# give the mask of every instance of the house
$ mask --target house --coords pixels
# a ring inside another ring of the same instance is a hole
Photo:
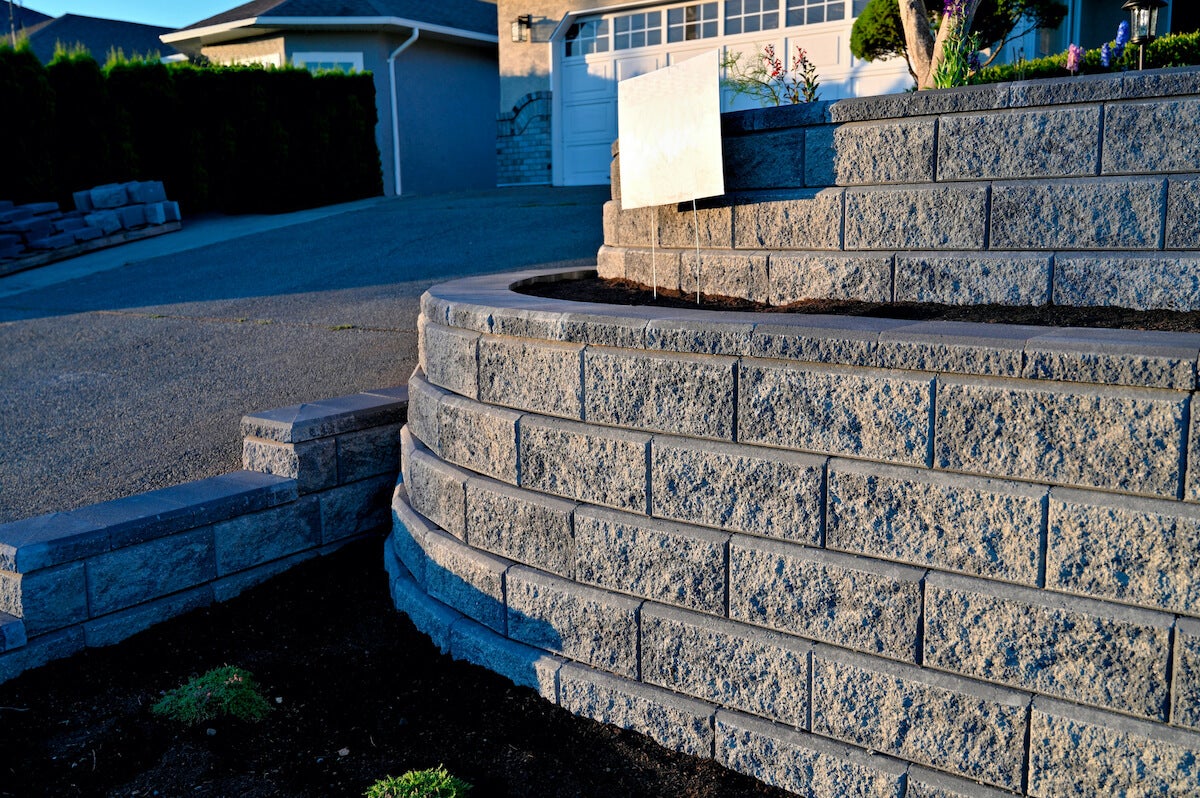
[[[3,35],[2,40],[12,45],[31,27],[40,23],[50,20],[51,16],[24,7],[24,5],[10,0],[0,0],[0,31]]]
[[[218,63],[371,71],[374,77],[378,118],[376,137],[381,156],[386,193],[392,195],[490,187],[496,186],[495,111],[498,102],[496,5],[479,0],[255,0],[161,37],[164,43]]]
[[[616,82],[675,63],[714,48],[751,57],[770,42],[780,56],[802,46],[819,71],[821,100],[903,91],[912,84],[902,59],[868,63],[851,57],[848,43],[853,22],[867,5],[867,0],[625,0],[498,0],[500,85],[497,150],[500,154],[499,183],[603,184],[609,181],[610,147],[617,133]],[[1065,0],[1070,11],[1057,31],[1034,31],[1007,46],[1002,59],[1015,60],[1061,52],[1073,41],[1093,48],[1114,37],[1118,23],[1128,17],[1119,0]],[[1159,32],[1200,28],[1200,2],[1173,0],[1162,14]],[[726,111],[747,105],[728,93],[722,100]]]
[[[66,14],[59,17],[46,19],[25,29],[32,51],[44,63],[51,61],[59,45],[69,48],[82,46],[102,65],[110,52],[119,51],[126,56],[158,54],[162,58],[169,59],[180,56],[176,49],[163,44],[159,37],[172,29],[166,27],[72,14]]]

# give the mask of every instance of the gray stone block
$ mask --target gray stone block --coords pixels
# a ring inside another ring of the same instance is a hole
[[[820,647],[813,653],[812,729],[815,733],[1012,790],[1020,790],[1024,763],[1028,697],[911,667]]]
[[[521,486],[573,499],[640,513],[648,512],[647,477],[648,435],[620,430],[606,429],[570,422],[524,416],[519,426]]]
[[[426,321],[422,315],[418,322],[420,364],[428,381],[438,386],[458,394],[472,398],[478,398],[478,365],[477,346],[480,338],[479,334]]]
[[[624,278],[643,287],[667,291],[678,291],[680,287],[680,252],[676,250],[664,250],[659,247],[648,249],[626,249],[624,253]]]
[[[1086,329],[1055,329],[1031,338],[1026,347],[1025,377],[1037,379],[1190,390],[1196,386],[1195,368],[1200,349],[1200,335],[1130,330]]]
[[[685,318],[652,319],[645,327],[645,349],[712,355],[741,355],[747,351],[754,327],[753,323],[738,323],[722,320],[718,322],[698,321]]]
[[[532,647],[504,638],[485,626],[464,617],[450,628],[450,653],[454,659],[467,661],[504,676],[516,685],[531,688],[543,698],[558,704],[557,676],[563,661]]]
[[[990,249],[1028,250],[1034,247],[1049,250],[1109,249],[1114,250],[1157,249],[1162,235],[1165,199],[1164,180],[1157,178],[1096,178],[1059,181],[1003,182],[992,186],[990,217]],[[971,248],[983,249],[981,244]]]
[[[412,507],[404,484],[398,484],[393,494],[392,506],[393,528],[385,548],[389,546],[400,562],[420,586],[424,589],[427,558],[425,552],[425,538],[435,527],[430,521],[419,514]]]
[[[909,768],[907,785],[906,798],[1011,798],[1011,793],[1002,791],[967,780],[951,776],[919,766],[915,765]]]
[[[558,325],[559,335],[562,340],[594,345],[634,348],[643,348],[646,320],[635,317],[631,318],[627,315],[607,315],[595,313],[573,313],[560,313]]]
[[[822,538],[822,494],[824,483],[824,458],[762,448],[694,441],[676,438],[656,437],[652,443],[651,474],[652,516],[816,545]]]
[[[611,245],[606,244],[601,246],[597,253],[597,276],[601,279],[609,280],[616,279],[625,279],[626,275],[625,270],[626,255],[628,250]],[[607,212],[606,215],[606,237],[607,235]]]
[[[306,561],[322,555],[325,551],[321,549],[311,549],[218,579],[210,583],[214,601],[225,602],[262,583]]]
[[[894,183],[932,183],[934,179],[936,119],[931,118],[920,118],[844,124],[834,128],[834,166],[837,185],[848,186]]]
[[[115,210],[121,221],[122,227],[128,230],[145,226],[147,221],[144,205],[128,205]]]
[[[85,567],[84,562],[74,562],[23,574],[0,570],[0,612],[20,619],[24,622],[26,634],[31,638],[86,620],[89,612]]]
[[[845,460],[834,460],[829,463],[827,547],[843,551],[1034,586],[1038,584],[1040,543],[1046,497],[1045,487]]]
[[[767,196],[763,197],[747,196],[732,209],[733,245],[737,249],[830,250],[839,250],[841,246],[843,191],[836,189],[802,191],[787,197]]]
[[[1185,172],[1194,171],[1200,156],[1200,143],[1194,133],[1200,122],[1200,99],[1172,97],[1152,101],[1117,103],[1105,105],[1103,159],[1102,173],[1109,174]]]
[[[799,795],[814,798],[900,798],[904,795],[907,764],[893,759],[835,743],[823,738],[743,715],[721,710],[716,713],[714,759],[719,765]]]
[[[1195,730],[1200,729],[1200,622],[1193,618],[1179,618],[1176,623],[1173,660],[1172,665],[1172,704],[1170,718],[1172,724],[1189,728]]]
[[[976,380],[943,376],[938,382],[937,396],[935,464],[944,469],[1085,487],[1097,487],[1127,492],[1175,498],[1180,486],[1179,464],[1183,443],[1186,394],[1145,389],[1040,384],[1036,382]]]
[[[160,203],[166,201],[166,193],[163,184],[159,181],[137,181],[126,184],[127,193],[130,201],[134,203]]]
[[[318,547],[322,541],[320,502],[316,497],[309,497],[295,503],[230,520],[213,526],[217,575],[221,577],[305,550]]]
[[[213,534],[212,529],[200,529],[99,555],[87,561],[87,602],[92,618],[165,596],[213,580],[216,574]]]
[[[834,143],[835,129],[832,125],[823,125],[805,130],[804,151],[804,185],[808,187],[831,187],[837,184]]]
[[[798,186],[804,184],[804,128],[794,128],[781,130],[757,132],[751,135],[722,136],[722,151],[726,191]]]
[[[730,248],[732,244],[732,212],[729,206],[697,208],[694,213],[690,204],[658,206],[657,211],[658,235],[657,245],[661,247],[686,249],[693,248],[698,245],[703,248]]]
[[[144,207],[145,220],[148,225],[158,225],[165,224],[167,219],[165,202],[148,203]]]
[[[36,638],[20,649],[0,654],[0,685],[25,671],[40,667],[50,662],[72,656],[85,648],[84,631],[79,627],[73,627]]]
[[[582,391],[581,365],[583,346],[579,344],[565,344],[486,336],[479,342],[479,397],[481,401],[548,415],[579,419],[582,414]]]
[[[989,185],[964,183],[948,185],[849,189],[846,193],[845,228],[844,241],[846,250],[983,250],[986,239],[985,212],[989,191]]]
[[[574,553],[573,513],[576,507],[575,503],[516,488],[486,478],[473,478],[466,483],[466,519],[467,539],[471,545],[536,568],[569,578],[573,577]]]
[[[392,424],[358,432],[347,433],[336,437],[338,481],[343,484],[378,476],[394,477],[399,470],[400,454],[400,424]]]
[[[923,571],[814,549],[738,536],[730,543],[730,582],[729,615],[731,619],[910,662],[916,662]]]
[[[24,622],[20,619],[6,613],[0,613],[0,654],[24,647],[28,642],[27,634]]]
[[[1166,254],[1162,255],[1146,254],[1124,256],[1116,254],[1091,254],[1076,256],[1057,255],[1053,291],[1055,304],[1083,306],[1113,306],[1144,310],[1157,309],[1188,311],[1200,309],[1200,258],[1187,254]]]
[[[774,306],[782,306],[808,299],[831,299],[886,303],[892,300],[892,283],[893,257],[889,255],[854,255],[805,253],[789,254],[770,255],[770,290],[769,303]]]
[[[504,575],[512,563],[469,547],[445,532],[435,529],[427,531],[424,541],[426,557],[426,589],[431,597],[462,613],[466,616],[504,635],[506,631],[506,619]]]
[[[442,529],[460,538],[465,538],[465,484],[473,475],[441,461],[426,450],[416,449],[407,459],[407,470],[405,482],[409,500],[413,508]]]
[[[75,242],[75,238],[73,234],[68,232],[54,235],[50,235],[43,237],[29,237],[28,241],[30,249],[39,250],[54,250],[73,245]]]
[[[30,572],[66,562],[82,559],[110,549],[109,536],[105,525],[85,518],[76,513],[52,513],[0,524],[0,570]]]
[[[612,201],[605,204],[605,212],[612,215],[611,221],[607,221],[605,243],[612,245],[627,246],[651,246],[656,230],[657,209],[653,207],[645,207],[625,210],[621,207],[619,202]],[[658,246],[664,245],[659,241]]]
[[[726,581],[726,549],[730,536],[705,529],[596,508],[582,507],[575,511],[575,579],[580,582],[665,603],[719,615],[725,612]]]
[[[680,274],[680,291],[686,296],[695,298],[698,284],[701,293],[706,296],[743,298],[759,302],[768,302],[770,290],[768,268],[768,256],[764,253],[751,253],[739,251],[723,251],[701,250],[699,257],[699,268],[695,250],[686,250],[681,253]]]
[[[166,222],[177,222],[181,221],[181,214],[178,202],[174,201],[164,202],[164,210],[166,218]]]
[[[338,482],[337,440],[333,438],[290,444],[247,436],[243,441],[242,452],[242,465],[244,469],[297,480],[297,490],[304,494],[334,486]]]
[[[1166,249],[1200,249],[1200,179],[1195,176],[1175,176],[1168,178],[1165,242]]]
[[[321,514],[322,544],[326,544],[370,533],[376,533],[390,526],[390,500],[396,480],[391,474],[347,484],[323,492],[319,495]]]
[[[896,255],[895,300],[899,302],[930,302],[954,305],[996,304],[1021,306],[1046,304],[1050,299],[1052,256],[1038,253],[1007,253],[1003,255],[990,255],[978,252],[943,253],[925,253],[910,255]],[[1038,242],[1029,242],[1036,247]]]
[[[1168,708],[1170,643],[1172,617],[1137,609],[936,573],[927,580],[925,602],[924,662],[927,666],[1165,722]]]
[[[89,241],[94,241],[104,237],[103,231],[97,228],[89,226],[85,226],[71,231],[76,243],[81,243]]]
[[[438,422],[438,407],[442,398],[449,396],[448,392],[433,385],[424,379],[424,375],[418,367],[408,382],[410,394],[407,415],[407,429],[427,447],[435,452],[440,451],[440,438]]]
[[[73,192],[73,199],[75,207],[78,211],[85,212],[92,211],[95,207],[92,202],[90,190]]]
[[[1190,796],[1200,794],[1200,736],[1043,698],[1034,701],[1031,719],[1028,794],[1040,798],[1056,798],[1060,796]]]
[[[1025,345],[1029,339],[1043,332],[1047,328],[1041,327],[946,321],[933,321],[908,325],[881,332],[879,337],[877,363],[888,368],[933,372],[1018,377],[1022,373]]]
[[[756,357],[845,365],[871,366],[876,363],[877,342],[881,331],[911,325],[909,321],[863,317],[835,316],[804,317],[803,323],[777,324],[759,324],[755,326],[747,354]]]
[[[739,371],[737,440],[836,455],[847,455],[910,464],[926,464],[929,456],[933,377],[912,376],[906,373],[817,366],[798,367],[743,361]]]
[[[297,443],[389,424],[404,423],[407,411],[407,398],[366,392],[249,414],[243,417],[241,425],[242,434],[287,443]]]
[[[943,117],[938,121],[937,181],[1034,178],[1054,178],[1095,175],[1099,172],[1101,116],[1100,106],[1092,105]]]
[[[121,230],[121,218],[117,213],[110,211],[99,211],[88,214],[84,217],[87,225],[100,229],[104,235],[113,235],[117,233]]]
[[[100,647],[113,645],[157,624],[199,608],[213,604],[213,589],[209,584],[83,623],[86,646],[91,647]]]
[[[1051,79],[1038,78],[1009,84],[1009,106],[1014,108],[1036,106],[1060,105],[1121,99],[1127,96],[1121,76],[1112,74],[1077,75]]]
[[[90,190],[91,203],[94,208],[114,209],[126,204],[129,200],[125,185],[119,184],[106,184]]]
[[[715,710],[709,705],[640,683],[624,679],[573,663],[565,663],[559,672],[560,705],[570,712],[610,725],[641,732],[669,750],[705,758],[711,755],[713,740],[712,718]]]
[[[398,573],[392,581],[391,592],[394,605],[398,610],[406,614],[418,630],[430,637],[434,645],[443,653],[450,653],[450,629],[465,616],[433,599],[406,573]]]
[[[808,696],[810,644],[784,635],[670,608],[646,605],[641,614],[641,674],[644,681],[715,704],[747,712],[800,728],[807,728],[809,704]]]
[[[517,483],[517,420],[521,417],[520,413],[480,403],[462,397],[453,396],[444,398],[439,404],[439,433],[440,455],[446,460],[479,473],[483,473],[512,484]]]

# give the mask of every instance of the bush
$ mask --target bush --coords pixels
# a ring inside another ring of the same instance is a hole
[[[376,782],[365,793],[366,798],[464,798],[472,788],[470,784],[448,773],[442,765],[438,767],[419,771],[409,771],[399,778],[390,776]]]
[[[1167,34],[1152,41],[1146,48],[1145,65],[1146,69],[1195,65],[1200,63],[1200,32],[1179,34]],[[1067,76],[1066,63],[1067,53],[1053,55],[1016,64],[1008,64],[985,68],[972,79],[971,83],[991,83]],[[1138,48],[1129,44],[1120,60],[1107,69],[1100,62],[1100,48],[1086,50],[1080,71],[1081,75],[1115,72],[1137,66]]]
[[[152,713],[189,725],[194,725],[228,715],[246,721],[259,721],[270,712],[270,706],[260,692],[251,674],[236,667],[227,665],[204,673],[163,696],[151,709]]]

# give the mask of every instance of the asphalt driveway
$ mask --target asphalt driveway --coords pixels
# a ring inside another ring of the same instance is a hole
[[[76,507],[239,469],[241,452],[239,420],[244,413],[404,383],[415,365],[417,300],[426,287],[449,278],[537,266],[558,267],[594,263],[607,188],[530,188],[371,201],[294,216],[197,220],[195,228],[134,245],[0,280],[0,522]]]

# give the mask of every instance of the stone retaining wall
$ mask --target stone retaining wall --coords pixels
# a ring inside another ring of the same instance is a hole
[[[419,370],[413,375],[388,558],[394,601],[446,651],[498,671],[576,713],[645,733],[669,748],[696,754],[805,796],[1200,795],[1200,436],[1191,418],[1200,335],[821,317],[784,317],[566,303],[512,293],[511,275],[457,281],[432,288],[422,299]]]
[[[497,181],[499,186],[520,185],[549,185],[551,181],[552,151],[551,140],[552,96],[550,91],[536,91],[526,95],[508,112],[497,114]]]
[[[224,601],[306,559],[329,551],[388,525],[388,503],[399,469],[399,430],[405,419],[408,392],[402,387],[258,413],[243,418],[245,470],[91,506],[0,525],[0,683],[30,669],[90,647],[114,644],[156,623],[216,601]]]
[[[971,87],[965,89],[854,99],[729,114],[723,116],[726,197],[701,202],[698,215],[701,291],[782,305],[808,298],[983,304],[1117,305],[1134,308],[1200,309],[1200,145],[1194,132],[1200,124],[1200,69],[1188,68]],[[613,200],[604,208],[604,245],[598,256],[600,274],[687,293],[696,291],[697,231],[690,205],[624,210],[620,206],[619,168],[614,160]]]

